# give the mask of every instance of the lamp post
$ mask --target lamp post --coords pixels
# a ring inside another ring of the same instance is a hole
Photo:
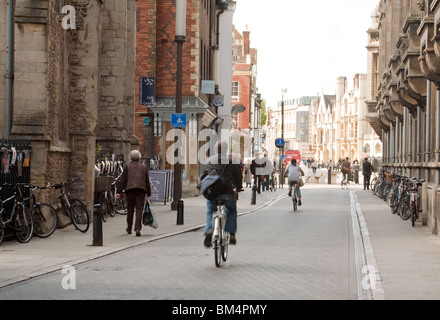
[[[183,49],[182,51],[183,44],[186,40],[186,0],[176,0],[176,24],[175,41],[177,45],[177,61],[176,84],[176,113],[182,113],[182,63]],[[171,210],[177,210],[181,209],[183,212],[183,208],[179,208],[179,201],[182,207],[184,205],[181,203],[182,191],[182,171],[180,162],[179,147],[175,154],[177,160],[174,166],[174,190],[173,201],[171,204]],[[179,211],[178,213],[178,224],[183,224],[183,217],[179,219]]]
[[[285,87],[283,90],[282,88],[282,93],[281,112],[281,117],[282,121],[281,126],[281,137],[284,142],[284,93],[288,92],[287,91],[287,89]],[[283,188],[284,182],[284,154],[285,150],[284,149],[284,145],[282,146],[281,165],[281,177],[280,175],[281,188]]]

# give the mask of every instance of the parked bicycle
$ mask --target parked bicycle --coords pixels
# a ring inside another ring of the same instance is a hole
[[[113,177],[109,176],[100,176],[95,179],[95,191],[96,195],[95,204],[99,204],[101,209],[102,209],[101,213],[102,219],[106,223],[108,216],[115,216],[115,199],[112,195],[112,182],[114,181]]]
[[[126,215],[127,213],[127,204],[125,196],[125,192],[123,192],[119,198],[116,197],[117,191],[117,183],[118,183],[121,176],[121,173],[119,176],[115,178],[111,186],[111,198],[113,202],[114,200],[114,206],[115,212],[122,215]]]
[[[21,184],[16,184],[13,189],[13,195],[4,200],[0,200],[0,243],[2,243],[5,235],[6,229],[11,229],[19,242],[24,243],[31,241],[34,231],[34,225],[32,216],[27,208],[23,204],[23,194],[21,188]]]
[[[72,197],[69,191],[69,185],[78,179],[76,178],[63,183],[59,183],[53,186],[56,189],[61,189],[61,194],[60,199],[64,214],[68,216],[71,220],[76,229],[84,233],[89,229],[90,221],[90,215],[86,207],[82,201],[78,199],[72,198]]]
[[[58,217],[56,211],[53,206],[48,203],[44,203],[38,202],[33,190],[47,190],[50,186],[50,185],[42,187],[37,187],[30,184],[28,185],[23,185],[24,188],[28,188],[30,192],[30,197],[24,200],[25,203],[28,202],[27,208],[28,207],[32,216],[34,224],[34,233],[37,237],[42,238],[46,238],[54,233],[58,226]]]
[[[425,181],[422,179],[415,179],[415,178],[410,180],[409,185],[410,183],[409,194],[409,204],[407,208],[408,211],[409,209],[409,214],[411,218],[412,227],[415,227],[415,223],[417,219],[418,221],[419,215],[420,210],[421,212],[420,203],[420,195],[418,189],[422,184]]]

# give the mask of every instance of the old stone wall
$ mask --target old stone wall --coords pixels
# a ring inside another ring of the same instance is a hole
[[[136,4],[134,0],[122,1],[110,0],[104,2],[102,14],[102,34],[99,65],[100,81],[100,93],[98,127],[96,132],[98,144],[103,146],[102,154],[128,154],[132,145],[137,143],[134,134],[133,126],[135,85],[135,56]]]

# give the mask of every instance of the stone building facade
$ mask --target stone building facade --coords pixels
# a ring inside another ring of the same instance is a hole
[[[350,161],[356,160],[360,163],[363,158],[367,157],[370,159],[380,159],[382,155],[382,143],[376,133],[368,122],[366,112],[366,82],[367,78],[366,74],[356,74],[353,79],[353,85],[349,87],[346,76],[337,78],[337,86],[336,95],[330,95],[322,94],[312,105],[313,120],[312,131],[315,154],[315,159],[327,164],[331,160],[334,165],[341,159],[349,157]]]
[[[439,44],[440,0],[409,0],[403,1],[391,0],[385,1],[381,0],[372,15],[372,26],[368,31],[369,37],[367,49],[368,53],[370,94],[368,104],[370,115],[370,122],[376,129],[384,144],[384,169],[401,171],[408,176],[425,179],[422,189],[422,223],[430,228],[434,234],[438,234],[439,225],[440,145],[440,48]]]
[[[134,83],[136,12],[136,0],[63,0],[59,1],[45,0],[16,0],[14,10],[14,65],[13,110],[11,139],[25,139],[31,141],[32,153],[31,180],[40,185],[61,182],[73,177],[79,178],[81,182],[75,184],[73,194],[86,201],[90,210],[93,203],[94,179],[94,168],[97,145],[102,146],[102,155],[122,154],[126,158],[131,148],[138,143],[134,135],[133,125],[135,88]],[[6,0],[0,3],[0,43],[5,42]],[[0,119],[6,119],[5,83],[3,75],[0,79]],[[5,70],[6,51],[0,46],[0,69]],[[3,120],[0,124],[1,132],[5,132],[6,125]]]

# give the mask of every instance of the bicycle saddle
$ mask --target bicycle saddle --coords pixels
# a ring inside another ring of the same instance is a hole
[[[216,205],[225,205],[225,200],[215,200]]]

